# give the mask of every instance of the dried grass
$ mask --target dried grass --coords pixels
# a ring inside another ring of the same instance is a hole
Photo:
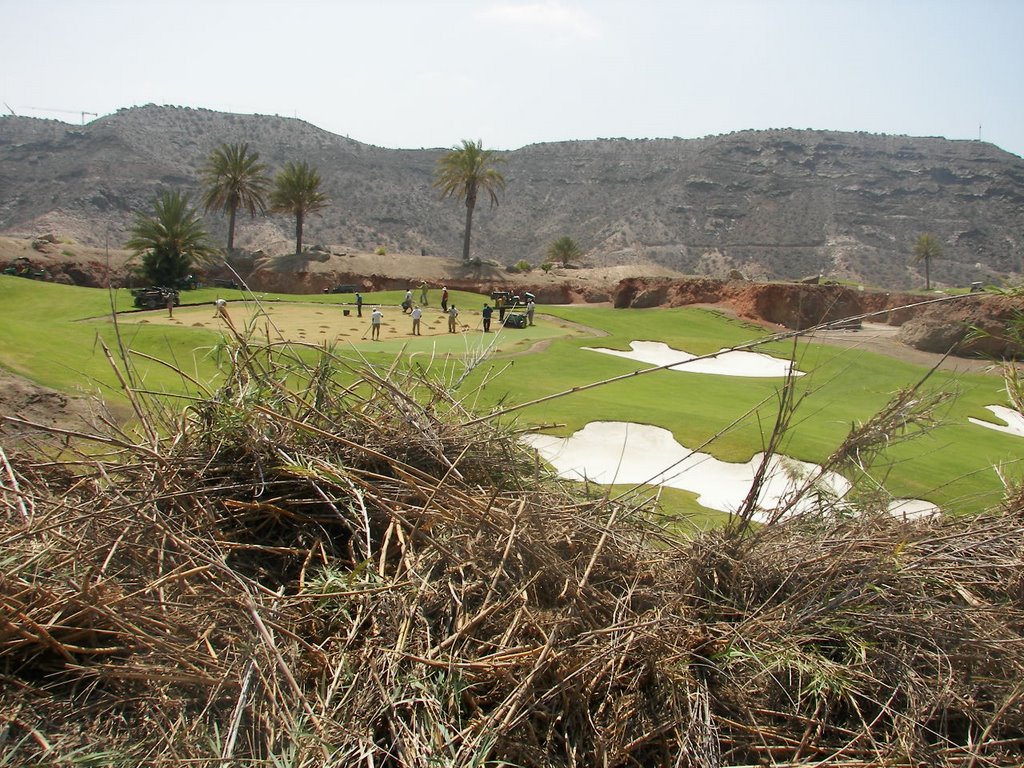
[[[0,658],[2,665],[0,764],[418,766],[1020,765],[1024,740],[1024,576],[1024,510],[1019,493],[990,515],[906,523],[881,515],[803,517],[756,529],[731,528],[681,540],[654,526],[647,510],[591,498],[545,474],[512,428],[478,420],[428,375],[361,369],[356,384],[338,385],[340,361],[325,349],[314,365],[238,342],[227,384],[177,413],[135,394],[144,425],[135,439],[123,433],[102,444],[77,440],[55,460],[4,452],[0,477]]]

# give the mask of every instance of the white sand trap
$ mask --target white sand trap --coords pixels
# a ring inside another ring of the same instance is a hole
[[[888,504],[888,510],[889,514],[909,520],[937,515],[940,511],[938,507],[930,502],[917,499],[896,499]]]
[[[757,454],[747,463],[723,462],[708,454],[691,451],[678,443],[670,431],[659,427],[621,422],[591,422],[568,438],[537,434],[524,436],[524,440],[538,451],[564,478],[578,480],[585,478],[600,484],[644,484],[663,485],[696,493],[700,505],[732,514],[740,507],[750,488],[763,454]],[[817,465],[779,456],[771,460],[767,477],[758,499],[758,507],[763,510],[778,508],[813,473],[820,469]],[[908,518],[934,513],[938,509],[930,503],[916,500],[898,500],[890,504],[890,511]],[[817,483],[826,497],[841,498],[850,490],[850,482],[837,473],[826,473]],[[794,512],[811,511],[815,504],[815,494],[807,494],[794,508]]]
[[[715,358],[704,359],[692,362],[697,356],[670,347],[663,342],[641,341],[630,341],[631,352],[606,348],[582,347],[582,349],[621,357],[658,366],[673,365],[670,369],[684,372],[743,377],[786,377],[790,371],[790,361],[776,358],[766,354],[742,351],[725,351]],[[801,376],[802,372],[794,371],[794,375]]]
[[[991,429],[1013,435],[1024,437],[1024,415],[1013,409],[1004,406],[996,405],[985,406],[998,418],[1005,422],[1005,426],[969,417],[968,419],[971,423]]]

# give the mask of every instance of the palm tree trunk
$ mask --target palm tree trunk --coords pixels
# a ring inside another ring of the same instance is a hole
[[[926,273],[926,290],[930,291],[930,258],[926,257],[924,260]]]
[[[466,221],[464,234],[463,253],[463,261],[468,263],[469,259],[472,222],[473,208],[468,197],[467,196],[466,209]]]
[[[301,212],[296,212],[296,255],[301,254],[302,250],[302,241],[304,217]]]
[[[229,211],[228,236],[227,239],[227,251],[229,254],[233,252],[234,248],[234,236],[237,207],[231,207]]]

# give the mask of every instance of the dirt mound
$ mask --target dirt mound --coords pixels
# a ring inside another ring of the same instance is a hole
[[[982,356],[1000,359],[1024,358],[1024,340],[1007,329],[1024,320],[1024,297],[992,296],[983,300],[967,297],[939,305],[924,307],[921,311],[901,325],[898,337],[900,341],[918,349],[940,353],[954,349],[956,354]]]
[[[0,413],[47,426],[54,427],[80,429],[86,426],[94,409],[88,398],[75,398],[33,383],[19,376],[0,370]],[[0,431],[10,434],[19,431],[9,422],[0,422]]]
[[[837,285],[810,285],[798,283],[759,283],[742,280],[719,280],[708,278],[696,278],[682,280],[636,278],[622,281],[615,290],[613,301],[616,307],[642,308],[660,306],[674,307],[695,304],[723,304],[742,317],[800,330],[870,312],[877,312],[915,303],[921,299],[908,294],[865,292]],[[898,319],[895,312],[889,321]]]
[[[52,233],[46,233],[30,237],[0,237],[0,270],[11,268],[18,270],[25,269],[35,278],[59,283],[92,287],[106,287],[110,285],[126,285],[131,277],[130,261],[132,256],[128,251],[84,246]]]
[[[398,252],[381,254],[335,246],[314,246],[301,254],[288,253],[272,255],[262,251],[241,251],[196,271],[205,283],[217,279],[243,282],[254,291],[313,295],[340,285],[357,285],[363,292],[415,288],[424,280],[431,289],[440,287],[484,293],[496,288],[532,292],[541,303],[608,302],[619,280],[638,272],[648,275],[681,278],[679,274],[654,264],[640,263],[628,267],[554,268],[547,273],[537,268],[526,272],[512,271],[495,262],[463,262],[417,253]],[[0,236],[0,270],[27,260],[40,279],[91,287],[134,285],[144,282],[133,272],[134,254],[125,250],[87,247],[59,234],[46,233],[40,235]]]

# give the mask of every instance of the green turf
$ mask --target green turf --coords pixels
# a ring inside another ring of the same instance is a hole
[[[766,330],[703,308],[615,310],[603,306],[540,307],[537,327],[485,335],[477,329],[477,311],[487,297],[452,291],[452,300],[466,311],[461,319],[471,325],[470,333],[387,340],[376,344],[359,338],[332,348],[344,360],[390,366],[398,358],[453,382],[466,374],[467,360],[478,362],[460,386],[467,404],[482,409],[505,407],[645,369],[647,365],[582,349],[588,345],[626,349],[632,340],[656,340],[699,355],[765,338]],[[702,449],[725,461],[745,461],[764,446],[775,417],[781,381],[659,371],[558,397],[503,417],[566,435],[595,420],[622,420],[668,428],[685,447]],[[110,309],[131,310],[131,294],[0,277],[0,365],[39,383],[70,392],[97,392],[117,400],[119,386],[97,340],[102,339],[117,353],[118,341]],[[924,391],[949,391],[957,396],[941,410],[939,425],[914,441],[894,445],[886,454],[891,466],[875,473],[895,495],[928,499],[955,511],[972,512],[996,503],[1003,487],[994,466],[1004,466],[1011,477],[1022,476],[1023,439],[968,424],[967,417],[994,420],[984,406],[1007,401],[1000,377],[935,373],[925,382]],[[756,349],[781,357],[796,356],[799,368],[809,373],[796,381],[801,405],[782,452],[807,461],[822,462],[840,443],[852,424],[861,423],[884,405],[895,391],[926,378],[925,369],[863,351],[792,342],[771,342]],[[205,382],[216,381],[221,333],[211,329],[121,322],[121,346],[167,361]],[[155,391],[181,392],[188,388],[172,369],[134,358],[142,386]],[[208,304],[219,295],[233,302],[251,299],[239,291],[203,289],[182,294],[183,304]],[[349,305],[352,294],[297,296],[261,294],[261,300]],[[366,305],[388,305],[388,321],[406,323],[394,308],[405,291],[365,293]],[[706,515],[689,494],[675,490],[664,495],[674,509]]]
[[[217,333],[189,328],[122,324],[116,327],[111,320],[113,306],[123,310],[131,307],[131,297],[127,290],[111,291],[59,285],[4,276],[0,281],[0,325],[5,330],[0,336],[0,363],[6,368],[45,386],[74,393],[99,393],[105,397],[120,398],[118,380],[102,348],[101,340],[110,348],[115,359],[121,359],[119,349],[134,350],[170,362],[183,371],[211,380],[216,371],[212,351],[221,338]],[[143,386],[158,391],[182,392],[185,388],[181,376],[167,367],[135,359]]]
[[[780,385],[779,379],[749,379],[660,371],[558,398],[518,412],[521,422],[558,425],[549,430],[566,436],[593,420],[630,421],[666,427],[686,447],[697,448],[716,435],[708,451],[724,461],[745,461],[764,447],[775,419]],[[934,373],[922,390],[954,392],[957,396],[938,413],[941,423],[913,442],[897,445],[888,452],[892,470],[876,469],[894,495],[927,499],[963,511],[976,511],[997,502],[1001,489],[992,464],[1010,462],[1011,472],[1021,476],[1022,439],[967,424],[967,416],[992,419],[984,406],[1006,402],[1000,378],[991,376]],[[571,339],[553,343],[546,354],[518,358],[514,367],[487,385],[483,404],[517,403],[639,370],[650,366],[579,349],[591,345],[627,349],[630,339],[659,340],[692,353],[705,353],[766,336],[766,331],[702,309],[628,310],[557,308],[549,312],[601,329],[611,335],[598,339]],[[801,405],[782,452],[799,459],[820,462],[834,451],[854,423],[861,423],[885,405],[896,391],[924,379],[926,369],[867,352],[804,343],[774,342],[757,349],[783,357],[796,354],[799,368],[808,373],[796,382]],[[471,386],[483,376],[482,371],[466,383]]]

